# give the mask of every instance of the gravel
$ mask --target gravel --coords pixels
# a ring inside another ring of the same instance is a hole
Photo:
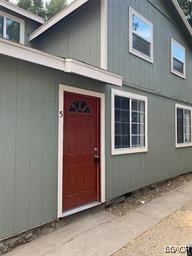
[[[179,255],[186,255],[186,245],[192,244],[192,200],[182,208],[160,222],[151,229],[141,235],[131,242],[130,242],[120,250],[112,256],[150,256]]]

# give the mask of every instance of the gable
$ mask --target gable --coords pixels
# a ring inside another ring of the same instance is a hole
[[[57,14],[36,30],[30,35],[30,41],[36,38],[43,33],[48,30],[57,23],[72,13],[80,7],[90,0],[76,0],[72,2],[72,3]],[[187,20],[177,1],[178,0],[163,1],[165,0],[146,0],[150,3],[156,7],[161,7],[158,5],[162,5],[161,6],[168,15],[169,16],[167,9],[172,9],[175,14],[174,18],[179,20],[181,23],[181,25],[184,29],[190,38],[190,41],[192,41],[192,29]],[[110,1],[108,0],[104,0],[105,2]],[[161,8],[158,9],[161,11]]]

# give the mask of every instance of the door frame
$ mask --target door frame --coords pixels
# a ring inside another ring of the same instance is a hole
[[[58,121],[58,180],[57,203],[57,218],[61,218],[68,215],[67,212],[63,212],[62,206],[63,186],[63,150],[64,132],[63,134],[64,116],[63,110],[64,104],[64,92],[69,92],[74,93],[100,98],[100,157],[100,175],[100,194],[101,192],[100,199],[100,203],[104,203],[105,201],[105,94],[96,92],[90,90],[82,89],[61,84],[59,84],[59,98]],[[79,211],[85,209],[89,208],[88,206],[78,208],[71,211],[71,214]],[[96,201],[96,204],[91,204],[90,207],[96,205],[97,203]]]

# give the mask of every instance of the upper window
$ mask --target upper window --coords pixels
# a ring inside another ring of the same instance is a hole
[[[153,24],[130,7],[129,8],[129,51],[134,54],[150,62],[153,62]]]
[[[192,126],[191,122],[192,120],[192,108],[176,104],[176,145],[177,147],[188,146],[192,146],[192,139],[191,135],[192,133]]]
[[[171,71],[175,74],[184,78],[185,78],[185,49],[182,45],[175,41],[176,40],[171,39]]]
[[[147,152],[147,98],[145,97],[120,91],[112,90],[112,105],[113,103],[112,110],[112,154],[120,154],[142,152]]]
[[[17,43],[24,43],[24,21],[12,16],[2,12],[0,12],[0,37],[3,38],[13,41]]]

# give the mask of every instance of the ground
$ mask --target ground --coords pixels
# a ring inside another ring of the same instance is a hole
[[[118,216],[122,216],[132,211],[137,208],[138,208],[147,203],[148,203],[156,198],[160,197],[164,195],[170,191],[174,190],[179,187],[183,185],[184,185],[190,181],[192,181],[192,173],[190,172],[161,182],[148,186],[133,192],[133,193],[127,195],[127,198],[121,203],[119,203],[113,204],[108,207],[107,206],[107,211],[111,212],[113,214]]]
[[[186,250],[184,247],[187,245],[192,244],[192,201],[190,201],[182,208],[172,214],[168,217],[164,219],[159,223],[149,230],[130,242],[120,250],[112,256],[140,256],[138,255],[147,256],[159,256],[170,255],[170,251],[172,251],[173,255],[186,255]]]
[[[108,207],[107,211],[102,207],[93,209],[65,218],[64,222],[61,227],[57,230],[38,239],[17,248],[8,254],[10,256],[67,256],[138,256],[149,256],[170,255],[170,253],[166,254],[164,250],[166,246],[185,246],[192,242],[192,174],[190,173],[170,180],[149,186],[141,190],[136,191],[121,204],[114,204]],[[173,255],[187,255],[185,254],[178,254],[174,253]]]

